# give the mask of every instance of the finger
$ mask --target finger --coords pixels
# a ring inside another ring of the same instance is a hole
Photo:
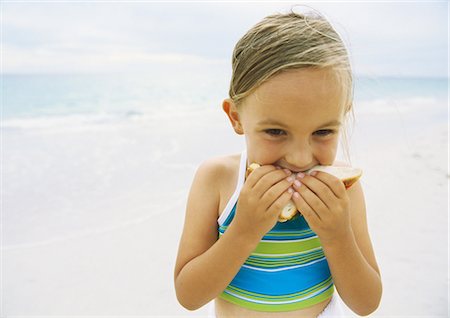
[[[336,201],[337,198],[333,191],[330,189],[328,185],[321,180],[312,176],[307,175],[303,177],[298,177],[298,180],[305,186],[309,189],[324,203],[327,208],[331,208]],[[302,188],[297,186],[296,188],[298,189]]]
[[[261,198],[261,202],[269,206],[270,205],[292,186],[294,179],[295,178],[291,178],[287,177],[289,178],[284,178],[271,187],[265,192]],[[293,191],[293,189],[291,189],[291,194]]]
[[[346,195],[346,189],[344,183],[338,178],[328,173],[316,171],[311,174],[311,175],[322,182],[327,185],[332,192],[339,198],[344,198]]]
[[[266,174],[271,171],[277,170],[275,166],[269,165],[265,165],[258,168],[257,168],[249,174],[245,182],[251,188],[253,188],[260,178]]]
[[[288,176],[288,173],[283,170],[275,169],[271,171],[262,176],[256,183],[253,187],[253,192],[254,190],[255,194],[259,194],[260,199],[271,187],[283,180],[287,180],[287,178],[291,178],[289,179],[292,183],[294,179],[294,177],[292,176]]]
[[[283,209],[288,203],[289,201],[292,197],[292,193],[287,191],[284,191],[270,206],[267,211],[268,213],[276,215],[276,217],[279,217]]]
[[[328,208],[318,195],[308,188],[308,186],[304,183],[299,186],[297,182],[294,183],[294,188],[301,196],[311,209],[315,211],[322,220],[328,210]]]
[[[295,204],[297,209],[305,218],[309,225],[310,224],[317,224],[321,220],[319,215],[312,209],[311,208],[298,192],[294,192],[292,196],[292,199]]]

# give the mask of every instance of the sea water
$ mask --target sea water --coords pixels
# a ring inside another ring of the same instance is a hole
[[[227,76],[220,78],[220,74],[206,74],[194,76],[167,77],[151,74],[99,74],[95,75],[77,74],[53,75],[19,75],[9,74],[3,75],[2,94],[3,125],[9,126],[9,119],[19,119],[40,120],[49,117],[80,115],[91,116],[120,116],[124,117],[145,115],[162,114],[167,111],[184,112],[194,110],[205,110],[220,105],[221,98],[227,98],[228,86]],[[355,104],[376,101],[424,100],[447,101],[448,93],[448,78],[402,78],[357,76],[355,80],[354,96]],[[379,111],[393,112],[396,105],[384,103],[385,109]]]

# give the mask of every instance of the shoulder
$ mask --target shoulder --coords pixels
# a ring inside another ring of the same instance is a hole
[[[211,158],[201,163],[198,168],[196,173],[196,177],[201,179],[206,180],[215,184],[219,183],[222,178],[231,174],[229,173],[235,172],[237,167],[239,166],[240,157],[239,153],[234,155],[230,155]]]
[[[201,163],[197,169],[191,189],[191,192],[202,192],[204,197],[205,195],[209,198],[219,203],[220,197],[223,192],[223,188],[228,186],[228,181],[236,179],[240,160],[240,154],[235,155],[229,155],[208,159]]]
[[[204,240],[210,242],[215,241],[217,234],[217,220],[221,197],[225,181],[228,178],[226,174],[231,171],[233,164],[240,156],[225,156],[223,157],[218,157],[206,160],[200,164],[197,170],[189,192],[186,209],[185,227],[184,231],[188,237],[198,237],[198,233],[202,233]]]

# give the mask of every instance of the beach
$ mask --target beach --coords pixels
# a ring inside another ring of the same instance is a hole
[[[135,107],[125,112],[83,114],[69,113],[41,116],[10,116],[2,122],[2,297],[1,310],[4,317],[35,316],[103,316],[206,317],[208,310],[207,306],[191,313],[177,303],[173,282],[173,272],[178,245],[183,225],[186,201],[192,179],[199,164],[208,158],[242,151],[245,147],[244,139],[233,132],[220,106],[220,97],[215,93],[201,101],[202,107],[185,108],[181,99],[180,106],[144,111]],[[371,317],[448,317],[448,111],[447,98],[428,96],[372,97],[355,101],[356,121],[350,137],[351,165],[363,169],[362,183],[365,193],[369,229],[383,279],[383,297],[380,307]],[[341,149],[338,159],[345,160]]]
[[[369,231],[383,282],[381,306],[369,317],[384,318],[450,318],[449,209],[449,107],[448,28],[449,6],[447,1],[315,1],[308,2],[164,1],[9,1],[0,1],[0,194],[0,318],[145,317],[208,317],[211,303],[190,312],[178,304],[174,286],[174,270],[190,186],[199,165],[213,157],[241,153],[246,147],[244,137],[236,135],[220,105],[228,95],[234,60],[240,63],[239,53],[232,50],[247,31],[264,17],[278,13],[296,13],[309,29],[315,26],[309,22],[321,17],[331,23],[336,33],[325,34],[317,28],[312,34],[344,42],[352,70],[355,122],[348,121],[348,146],[340,143],[336,159],[361,169]],[[255,51],[255,55],[273,48],[262,42],[261,46],[246,46],[243,52]],[[307,55],[309,42],[301,40],[297,49]],[[252,65],[247,74],[258,76],[259,64]],[[289,40],[280,33],[266,39]],[[346,317],[356,317],[349,308],[344,308]],[[302,60],[308,68],[317,62]],[[303,125],[300,113],[297,124]]]

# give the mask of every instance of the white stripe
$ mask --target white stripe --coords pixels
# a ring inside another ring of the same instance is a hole
[[[317,247],[315,248],[299,252],[288,253],[284,254],[274,254],[256,253],[251,253],[250,257],[251,256],[262,256],[275,257],[280,256],[278,257],[287,256],[300,255],[309,253],[314,251],[321,250],[322,250],[322,247]]]
[[[291,240],[261,240],[261,242],[276,243],[289,243],[305,241],[314,239],[318,237],[319,236],[316,235],[306,238]]]
[[[333,283],[331,281],[330,283],[321,289],[314,293],[308,296],[301,298],[293,300],[283,301],[270,301],[256,300],[235,294],[235,293],[228,290],[225,290],[224,292],[231,295],[235,297],[252,303],[267,304],[271,305],[284,304],[288,304],[292,303],[299,302],[312,298],[321,293],[330,287]]]
[[[237,183],[236,188],[234,192],[223,211],[219,217],[217,221],[219,226],[222,226],[230,214],[240,194],[241,189],[245,181],[245,175],[247,163],[247,157],[245,149],[241,154],[240,165],[239,170],[239,174]]]
[[[322,261],[326,259],[326,257],[322,257],[322,258],[303,264],[296,265],[292,266],[274,269],[268,269],[256,267],[249,265],[243,265],[241,266],[252,270],[254,270],[268,272],[276,272],[289,270],[302,267],[309,266],[318,262]]]

